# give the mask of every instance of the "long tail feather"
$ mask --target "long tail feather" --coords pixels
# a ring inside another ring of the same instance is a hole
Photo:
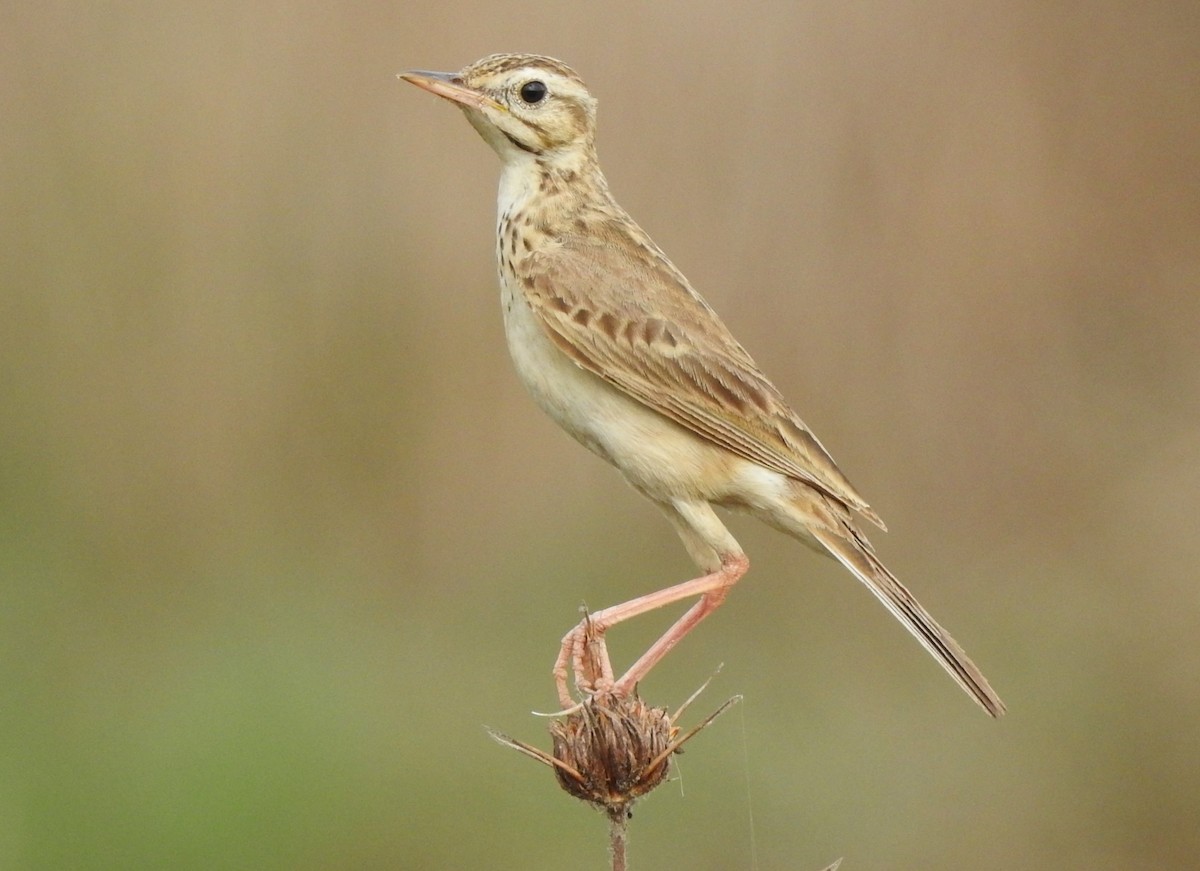
[[[977,701],[990,716],[999,717],[1006,711],[1005,705],[964,651],[871,551],[868,545],[850,525],[846,523],[843,534],[816,526],[809,527],[808,532],[820,542],[826,550],[863,582],[868,588],[938,661],[960,686]]]

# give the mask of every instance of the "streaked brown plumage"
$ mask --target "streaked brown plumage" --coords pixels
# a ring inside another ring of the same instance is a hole
[[[569,662],[581,690],[626,693],[696,624],[718,607],[749,562],[712,507],[743,510],[835,557],[870,589],[989,714],[999,717],[1005,706],[967,656],[877,558],[852,518],[855,511],[883,529],[882,521],[840,471],[832,458],[698,293],[611,196],[594,151],[595,101],[572,69],[548,57],[509,54],[486,57],[455,74],[411,71],[402,78],[458,104],[474,127],[501,157],[497,253],[508,343],[518,374],[540,406],[575,438],[617,467],[631,484],[663,509],[704,576],[592,614],[591,630],[602,637],[598,666],[587,657],[588,627],[582,623],[566,635],[555,669],[561,704],[572,704],[566,681]],[[603,630],[648,610],[698,596],[698,601],[624,675],[614,680],[602,642]]]

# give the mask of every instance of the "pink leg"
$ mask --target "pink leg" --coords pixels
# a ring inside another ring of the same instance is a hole
[[[587,618],[565,636],[553,670],[561,703],[565,709],[574,706],[567,685],[567,663],[572,662],[577,686],[585,692],[610,691],[626,696],[676,644],[724,601],[730,587],[744,575],[749,565],[748,559],[738,550],[722,558],[720,568],[706,575],[602,610]],[[646,651],[622,677],[614,682],[603,637],[606,630],[631,618],[697,595],[702,597]]]

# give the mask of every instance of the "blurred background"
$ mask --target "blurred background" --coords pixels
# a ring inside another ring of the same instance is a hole
[[[543,419],[515,380],[504,348],[492,254],[497,160],[452,107],[395,79],[403,68],[456,69],[492,51],[540,51],[572,63],[601,101],[599,151],[614,192],[717,309],[891,527],[874,538],[882,556],[973,655],[1010,706],[1007,718],[991,723],[866,592],[832,562],[749,520],[731,522],[754,567],[722,609],[642,686],[648,701],[674,707],[724,662],[692,721],[737,692],[746,700],[691,743],[672,782],[640,805],[631,834],[635,868],[818,868],[846,855],[844,869],[1191,868],[1200,849],[1200,339],[1200,9],[1192,2],[650,4],[49,2],[5,5],[0,30],[0,868],[606,869],[604,819],[557,791],[549,772],[487,740],[485,723],[543,747],[556,643],[585,603],[595,609],[691,576],[692,566],[667,523],[610,470]],[[668,623],[664,613],[613,633],[613,656],[626,664]]]

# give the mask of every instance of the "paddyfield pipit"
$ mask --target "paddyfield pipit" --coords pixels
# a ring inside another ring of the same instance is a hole
[[[714,511],[714,506],[744,511],[836,559],[868,587],[973,698],[992,716],[1000,716],[1005,706],[964,651],[881,562],[854,520],[855,512],[883,529],[884,524],[702,297],[612,196],[595,153],[596,102],[574,71],[555,59],[531,55],[498,53],[452,73],[410,71],[403,79],[456,104],[502,161],[498,200],[497,253],[507,343],[518,375],[539,406],[579,442],[618,468],[633,487],[659,506],[675,528],[702,576],[594,613],[565,636],[553,670],[562,706],[574,704],[566,685],[569,665],[581,691],[626,694],[691,630],[718,607],[749,566],[746,555]],[[603,644],[603,631],[640,614],[698,596],[698,600],[622,676],[614,679]]]

